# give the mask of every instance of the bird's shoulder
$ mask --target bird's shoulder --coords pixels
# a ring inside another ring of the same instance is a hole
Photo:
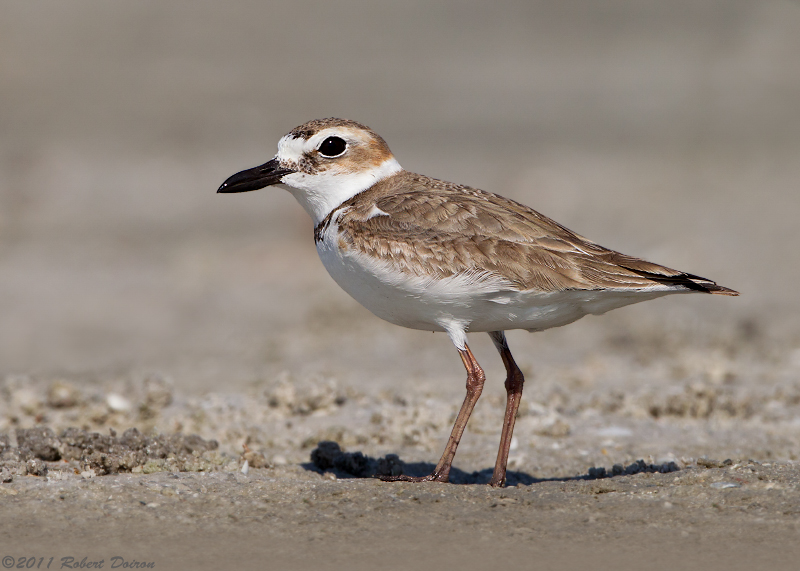
[[[552,247],[572,250],[579,245],[596,245],[529,207],[505,197],[475,188],[404,171],[379,182],[344,204],[339,223],[355,231],[379,231],[382,237],[432,239],[437,241],[464,240],[501,240],[520,243],[538,243]]]

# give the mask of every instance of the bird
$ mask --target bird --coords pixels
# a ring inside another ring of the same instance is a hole
[[[455,346],[466,370],[466,395],[441,458],[430,475],[419,477],[406,475],[382,477],[392,481],[448,481],[452,463],[472,411],[481,394],[486,377],[467,343],[467,332],[488,332],[506,369],[506,405],[498,453],[489,486],[505,486],[509,450],[525,377],[510,352],[505,330],[540,331],[569,324],[588,314],[598,315],[623,306],[676,293],[700,293],[735,296],[739,293],[705,278],[659,265],[600,246],[527,206],[493,193],[403,170],[381,135],[358,122],[330,117],[310,121],[291,130],[279,140],[277,154],[264,164],[233,174],[218,188],[219,193],[249,192],[274,185],[288,190],[313,219],[315,245],[324,267],[343,290],[378,317],[397,325],[418,330],[445,332]]]

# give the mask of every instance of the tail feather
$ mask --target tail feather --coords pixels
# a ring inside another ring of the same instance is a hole
[[[630,271],[655,282],[669,285],[682,286],[693,291],[718,295],[736,296],[740,293],[734,290],[717,284],[713,281],[696,275],[686,273],[678,272],[674,275],[669,275],[647,271],[631,267],[623,266]]]
[[[667,285],[682,286],[693,291],[719,295],[738,296],[739,292],[716,284],[714,281],[699,276],[676,270],[617,252],[609,250],[600,256],[608,262],[618,266],[654,282]]]

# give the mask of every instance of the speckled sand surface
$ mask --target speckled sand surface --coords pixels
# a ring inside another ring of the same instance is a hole
[[[83,561],[149,562],[159,569],[575,568],[796,569],[800,556],[800,226],[800,3],[783,1],[485,3],[169,2],[4,2],[0,33],[0,563]],[[331,114],[356,119],[378,130],[408,169],[494,191],[525,203],[606,246],[713,279],[742,293],[741,297],[673,296],[538,334],[512,332],[508,339],[527,380],[510,459],[509,488],[485,487],[496,455],[504,401],[502,365],[485,334],[469,340],[489,379],[454,462],[453,485],[386,484],[368,476],[379,469],[422,473],[438,460],[464,392],[464,372],[446,336],[402,329],[379,321],[338,289],[316,258],[308,216],[280,189],[227,197],[213,192],[229,174],[271,158],[278,137],[299,123]],[[323,441],[336,441],[347,456],[325,471],[311,463],[312,451]]]

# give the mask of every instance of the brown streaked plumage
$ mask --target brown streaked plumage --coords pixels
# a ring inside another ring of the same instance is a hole
[[[615,288],[641,289],[657,283],[681,286],[696,291],[724,295],[739,295],[735,291],[718,285],[711,280],[655,264],[602,247],[573,232],[529,207],[495,194],[404,171],[377,183],[344,203],[314,229],[317,241],[333,217],[337,215],[340,238],[346,245],[366,255],[384,260],[400,271],[414,275],[444,278],[470,271],[484,271],[504,278],[518,289],[548,292],[567,289],[588,290]],[[375,207],[386,215],[372,215]]]
[[[386,145],[385,141],[376,133],[366,126],[353,120],[330,117],[331,118],[316,119],[310,121],[291,130],[287,135],[296,138],[309,139],[318,132],[325,129],[338,127],[348,129],[353,129],[368,133],[374,137],[381,140]]]
[[[353,297],[382,319],[407,327],[447,332],[457,349],[467,372],[467,393],[440,461],[430,475],[423,477],[398,476],[388,480],[447,482],[456,450],[485,381],[485,375],[466,342],[467,330],[488,332],[506,368],[507,401],[499,449],[490,486],[504,486],[510,444],[525,377],[513,359],[504,334],[505,329],[539,330],[564,325],[582,317],[669,294],[698,292],[734,296],[739,294],[708,279],[658,265],[599,246],[522,204],[488,192],[403,171],[380,135],[355,121],[331,118],[311,121],[292,130],[280,140],[276,157],[263,165],[233,175],[220,187],[219,192],[244,192],[280,183],[289,189],[315,221],[314,236],[320,258],[334,280]]]

